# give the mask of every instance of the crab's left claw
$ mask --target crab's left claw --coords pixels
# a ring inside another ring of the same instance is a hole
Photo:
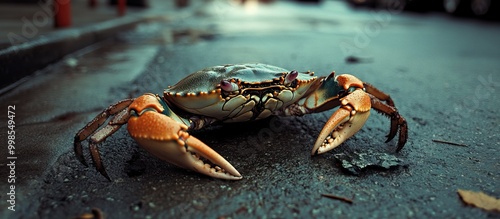
[[[324,153],[338,146],[361,129],[368,118],[370,113],[371,105],[370,97],[361,89],[357,89],[348,95],[340,99],[340,108],[332,115],[323,128],[320,133],[312,150],[312,155]]]
[[[240,174],[231,164],[215,151],[201,141],[187,133],[187,126],[177,122],[171,118],[155,111],[143,111],[142,114],[131,117],[128,122],[128,130],[131,136],[143,147],[152,154],[161,159],[183,168],[190,169],[203,174],[216,178],[232,180],[237,180],[243,178]]]

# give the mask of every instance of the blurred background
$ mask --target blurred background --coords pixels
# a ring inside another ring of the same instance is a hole
[[[499,11],[498,2],[489,0],[346,0],[354,6],[381,7],[390,7],[397,8],[401,10],[407,10],[423,12],[430,11],[443,11],[451,15],[466,16],[471,16],[483,18],[493,18],[498,17]]]

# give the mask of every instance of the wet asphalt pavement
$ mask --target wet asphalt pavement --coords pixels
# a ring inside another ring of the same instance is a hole
[[[176,20],[146,23],[112,41],[106,41],[73,55],[45,69],[30,80],[0,97],[1,109],[15,104],[16,140],[16,212],[7,211],[7,184],[1,184],[1,218],[63,218],[74,217],[99,207],[108,218],[238,218],[245,217],[274,218],[305,217],[394,218],[499,218],[500,214],[464,205],[457,194],[457,189],[480,191],[500,198],[500,140],[498,124],[500,69],[499,23],[453,18],[437,13],[419,14],[372,10],[354,10],[343,3],[327,1],[319,5],[299,5],[289,2],[244,7],[220,2],[212,3]],[[295,118],[273,118],[244,125],[234,124],[213,127],[192,133],[227,159],[244,177],[240,181],[229,181],[214,179],[167,164],[145,152],[122,129],[101,145],[100,150],[112,182],[108,181],[91,166],[86,168],[73,156],[72,141],[75,133],[110,103],[147,92],[160,93],[190,73],[205,67],[223,64],[260,62],[300,71],[312,70],[318,75],[326,75],[334,70],[338,73],[350,73],[390,94],[400,113],[408,120],[409,132],[408,142],[401,152],[395,154],[396,140],[384,144],[389,128],[389,120],[374,112],[362,130],[338,148],[323,155],[311,157],[310,151],[320,130],[333,111]],[[393,154],[403,161],[401,165],[387,170],[376,168],[366,169],[356,176],[346,173],[333,156],[339,153],[352,153],[368,152]],[[7,116],[0,117],[0,134],[2,141],[7,142]],[[323,197],[326,192],[354,200],[352,204]],[[1,177],[8,177],[7,159],[2,158]],[[432,141],[442,140],[467,145],[462,147]],[[347,57],[356,57],[359,63],[346,62]]]

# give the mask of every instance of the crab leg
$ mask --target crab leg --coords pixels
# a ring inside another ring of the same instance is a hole
[[[363,82],[363,86],[364,86],[366,92],[372,95],[378,99],[386,102],[386,104],[392,107],[395,107],[394,102],[390,96],[390,95],[387,94],[381,91],[369,83]]]
[[[405,119],[401,116],[399,114],[397,110],[391,97],[387,94],[379,90],[370,84],[364,82],[363,84],[367,93],[369,93],[372,101],[372,105],[375,110],[391,118],[391,126],[389,134],[388,133],[386,142],[391,141],[395,136],[399,128],[400,129],[399,136],[397,152],[401,150],[406,142],[407,138],[407,124]],[[381,102],[385,100],[385,103]]]
[[[312,150],[312,155],[324,153],[338,146],[357,132],[359,131],[369,117],[371,105],[370,102],[370,97],[361,89],[357,89],[340,100],[341,107],[332,115],[323,128],[320,133]]]
[[[405,119],[399,114],[395,107],[384,103],[380,100],[378,98],[374,98],[371,94],[367,94],[371,96],[371,104],[373,108],[378,112],[382,113],[384,115],[388,116],[391,120],[391,126],[389,134],[387,136],[388,139],[385,141],[387,142],[391,141],[395,136],[399,128],[399,135],[398,146],[396,151],[400,151],[404,146],[407,140],[408,132],[407,123]]]
[[[243,178],[240,174],[231,164],[215,151],[198,139],[190,135],[187,131],[188,127],[184,124],[177,121],[159,112],[165,111],[160,103],[162,100],[153,95],[144,95],[140,97],[129,107],[132,115],[128,122],[128,130],[131,136],[145,149],[157,157],[180,167],[188,169],[216,178],[235,180]]]
[[[99,153],[98,154],[97,148],[97,144],[103,141],[109,136],[119,129],[123,124],[125,124],[128,118],[127,115],[127,108],[135,99],[125,99],[114,104],[110,106],[101,113],[90,122],[75,135],[74,142],[74,150],[78,160],[84,165],[88,166],[84,158],[82,146],[81,142],[91,136],[91,142],[89,145],[92,154],[98,156],[92,156],[93,160],[99,162],[99,163],[95,165],[100,165]],[[109,117],[113,116],[116,115],[109,123],[109,124],[100,130],[96,132],[97,129],[107,121]],[[105,170],[103,168],[101,172]],[[102,174],[106,176],[108,174]]]

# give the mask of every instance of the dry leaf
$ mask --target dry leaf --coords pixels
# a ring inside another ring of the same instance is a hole
[[[493,210],[500,211],[500,200],[485,194],[481,192],[476,192],[465,190],[458,189],[458,193],[464,202],[471,205],[487,210]]]

